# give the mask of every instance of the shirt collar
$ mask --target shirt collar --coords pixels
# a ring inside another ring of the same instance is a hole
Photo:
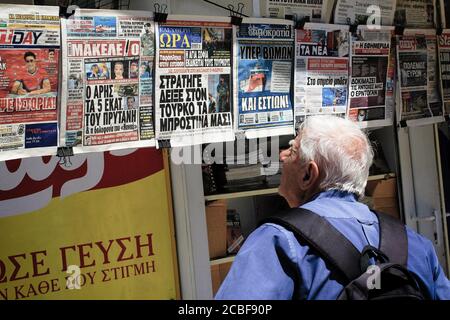
[[[312,197],[308,202],[301,206],[303,208],[308,209],[324,217],[335,218],[354,218],[363,223],[367,223],[371,224],[377,221],[375,214],[364,204],[357,201],[357,196],[353,193],[337,190],[328,190],[319,193]]]
[[[345,191],[337,190],[326,190],[328,191],[323,191],[316,194],[309,200],[311,201],[326,198],[331,198],[344,201],[357,202],[357,198],[356,194]]]

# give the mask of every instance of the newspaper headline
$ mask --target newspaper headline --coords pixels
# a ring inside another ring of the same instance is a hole
[[[170,140],[170,146],[182,146],[223,141],[229,141],[234,139],[231,112],[231,53],[232,29],[228,19],[211,21],[185,21],[182,16],[173,16],[173,20],[160,24],[157,29],[158,47],[158,55],[156,59],[156,107],[155,111],[156,123],[156,136],[158,140]]]
[[[293,132],[293,114],[290,96],[291,90],[291,71],[294,52],[293,41],[293,23],[289,21],[260,19],[245,19],[243,24],[236,28],[234,45],[235,45],[234,65],[235,67],[234,92],[236,126],[238,131],[243,132],[249,138],[263,137],[276,135],[289,134]]]
[[[130,147],[154,146],[153,111],[152,97],[154,54],[154,25],[151,14],[110,11],[95,12],[87,10],[77,10],[75,14],[63,22],[63,36],[65,40],[63,47],[63,85],[61,121],[61,140],[63,145],[72,147],[79,152],[102,151]]]
[[[297,127],[308,115],[325,114],[331,114],[343,117],[346,115],[348,100],[348,85],[350,34],[348,30],[348,26],[339,26],[327,24],[321,24],[307,23],[303,30],[296,30],[295,57],[295,72],[294,77],[295,91],[294,95],[295,107],[295,126]]]

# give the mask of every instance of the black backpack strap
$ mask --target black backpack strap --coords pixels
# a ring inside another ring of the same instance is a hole
[[[379,233],[380,237],[379,244],[379,250],[385,254],[389,259],[390,263],[398,264],[406,267],[408,258],[408,242],[406,230],[405,225],[400,221],[386,214],[378,212],[372,211],[377,215],[379,223]]]
[[[288,230],[294,233],[299,242],[304,242],[317,252],[322,259],[333,267],[331,271],[339,273],[341,282],[345,285],[362,274],[359,263],[361,254],[355,246],[323,217],[309,210],[302,208],[294,208],[260,221],[260,225],[266,223],[274,223],[282,226]]]

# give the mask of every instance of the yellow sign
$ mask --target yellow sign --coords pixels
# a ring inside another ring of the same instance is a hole
[[[166,183],[166,173],[162,166],[162,155],[154,150],[150,151],[143,149],[121,157],[120,161],[111,156],[103,159],[104,172],[100,181],[93,189],[75,193],[65,197],[54,197],[41,209],[25,213],[16,213],[0,217],[0,299],[178,299],[178,293],[173,228]],[[147,164],[147,168],[143,167],[141,174],[136,174],[136,168],[129,168],[129,175],[121,163],[127,163],[131,167]],[[120,175],[121,185],[103,187],[120,182],[110,182]],[[63,174],[55,173],[62,168],[55,166],[53,181]],[[150,161],[156,161],[157,166],[148,167]],[[87,160],[84,165],[95,165]],[[0,174],[5,172],[4,168],[0,168]],[[15,199],[4,199],[5,203]]]

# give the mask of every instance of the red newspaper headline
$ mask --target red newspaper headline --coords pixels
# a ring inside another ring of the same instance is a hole
[[[56,97],[28,97],[26,98],[8,98],[0,99],[0,113],[5,112],[25,112],[47,110],[56,110]]]
[[[348,68],[348,59],[346,58],[312,58],[308,59],[308,70],[311,71],[318,70],[316,71],[327,70],[337,70],[335,71],[343,70],[347,70]]]
[[[103,57],[126,56],[138,56],[140,53],[140,43],[138,40],[134,41],[124,40],[103,40],[99,41],[70,41],[68,44],[68,57]]]
[[[450,48],[450,33],[443,33],[439,38],[439,46],[442,48]]]

